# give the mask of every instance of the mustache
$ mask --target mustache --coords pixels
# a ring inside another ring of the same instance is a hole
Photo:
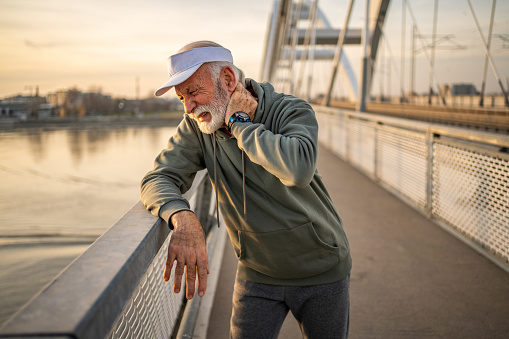
[[[191,118],[195,119],[199,117],[201,115],[205,113],[211,113],[220,111],[224,113],[225,112],[229,102],[230,97],[229,99],[228,97],[223,107],[223,103],[219,100],[217,99],[212,102],[208,103],[209,104],[200,105],[194,108],[191,114],[188,114],[192,117]]]
[[[207,113],[211,113],[211,109],[210,105],[201,105],[197,107],[188,115],[193,119],[197,119],[200,115]]]
[[[201,105],[195,108],[192,113],[193,115],[198,116],[204,113],[209,112],[212,108],[210,104],[206,104],[208,105]]]

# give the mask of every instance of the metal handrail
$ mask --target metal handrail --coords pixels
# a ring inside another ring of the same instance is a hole
[[[140,201],[134,207],[98,239],[77,259],[48,285],[29,303],[0,329],[0,338],[26,337],[91,338],[105,338],[111,331],[144,275],[148,270],[161,247],[171,233],[166,222],[151,215]],[[214,218],[211,212],[215,209],[210,204],[212,191],[205,170],[197,174],[193,187],[184,195],[190,202],[193,210],[200,210],[200,205],[204,202],[207,213],[197,213],[208,219]],[[200,220],[203,225],[210,225],[209,220]],[[183,304],[182,297],[179,304]]]
[[[353,117],[371,121],[378,124],[384,124],[424,132],[430,132],[436,134],[448,136],[476,142],[488,144],[501,147],[509,147],[509,136],[504,134],[486,132],[434,123],[420,121],[410,120],[404,118],[390,117],[382,115],[373,114],[369,114],[361,112],[348,110],[344,109],[313,105],[316,112],[332,115],[342,114],[348,117]]]

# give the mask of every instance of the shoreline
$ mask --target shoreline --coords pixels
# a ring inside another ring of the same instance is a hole
[[[146,127],[177,126],[182,119],[184,111],[173,111],[171,112],[151,113],[140,116],[136,116],[132,115],[128,116],[124,115],[100,116],[66,117],[54,117],[31,119],[24,120],[16,118],[6,118],[0,119],[0,131],[3,132],[38,129],[47,130],[68,129],[72,129],[118,128],[140,126]]]

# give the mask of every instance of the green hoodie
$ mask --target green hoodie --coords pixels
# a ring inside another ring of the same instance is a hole
[[[258,99],[258,105],[253,122],[237,122],[232,126],[231,135],[222,129],[213,134],[205,134],[200,131],[195,121],[185,116],[165,150],[156,158],[154,169],[145,176],[141,185],[141,199],[151,212],[169,222],[174,213],[184,210],[190,210],[189,203],[182,196],[191,186],[197,171],[206,168],[219,197],[219,207],[239,262],[237,276],[246,280],[269,284],[303,286],[335,282],[347,276],[351,268],[351,261],[348,241],[340,218],[316,169],[318,127],[314,112],[309,104],[301,99],[275,92],[270,84],[247,79],[246,86]],[[216,139],[217,177],[217,188],[214,180],[214,138]],[[245,186],[247,213],[244,220],[243,177],[245,175]],[[245,151],[245,172],[242,168],[242,155]]]

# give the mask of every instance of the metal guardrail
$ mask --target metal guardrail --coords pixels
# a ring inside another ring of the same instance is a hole
[[[185,288],[178,294],[172,293],[173,277],[165,284],[162,277],[171,232],[164,221],[151,215],[140,201],[124,216],[95,242],[76,260],[47,286],[29,303],[0,329],[0,338],[122,338],[166,338],[175,337],[184,305]],[[210,227],[215,224],[214,209],[211,185],[205,172],[198,173],[190,191],[185,195],[206,230],[209,249],[217,227]]]
[[[505,108],[475,107],[448,106],[389,102],[381,102],[371,101],[366,103],[366,112],[374,114],[405,119],[410,119],[424,122],[445,124],[455,127],[468,128],[472,130],[484,130],[492,132],[500,132],[507,135],[509,131],[509,109]],[[356,110],[357,103],[352,101],[347,101],[331,100],[330,107],[336,109]],[[316,106],[321,102],[315,101]]]
[[[328,148],[363,172],[445,229],[462,240],[487,257],[509,273],[509,137],[501,134],[475,131],[422,122],[362,113],[321,106],[314,106],[320,128],[319,141]]]

